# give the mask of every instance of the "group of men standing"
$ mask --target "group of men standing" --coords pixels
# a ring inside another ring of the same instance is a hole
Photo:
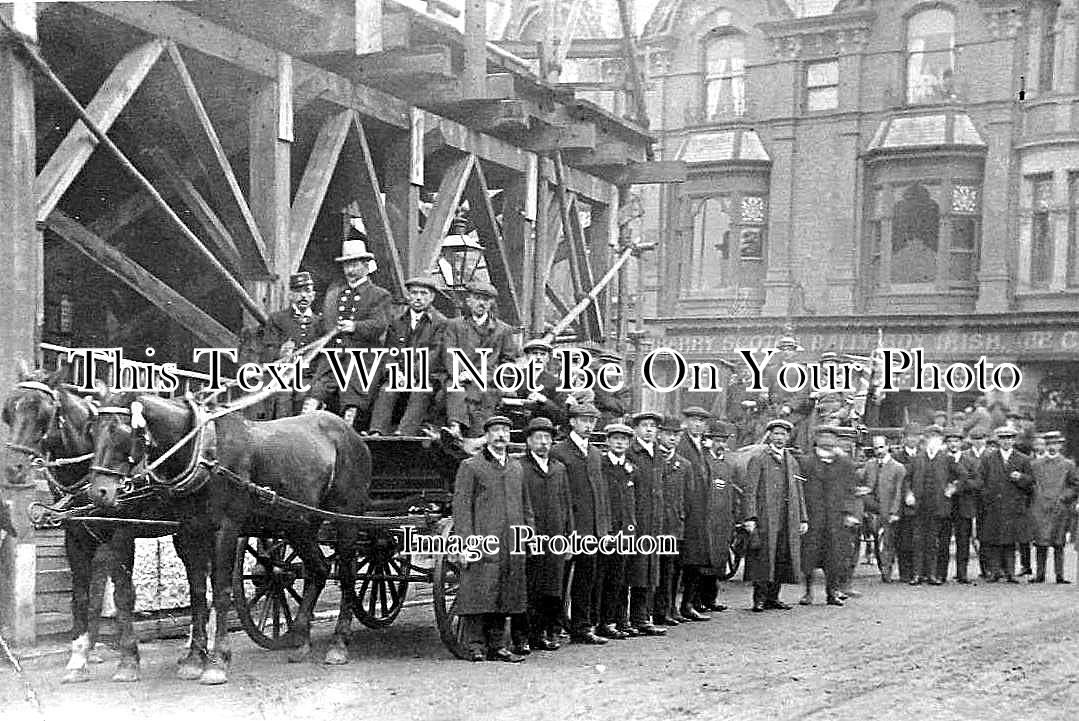
[[[472,562],[461,560],[460,590],[453,611],[462,617],[470,659],[519,662],[535,649],[557,651],[562,629],[574,644],[604,645],[613,640],[666,635],[666,627],[711,620],[709,613],[726,609],[718,601],[717,577],[727,578],[730,538],[739,515],[737,468],[724,457],[733,428],[720,422],[709,427],[710,414],[699,406],[685,409],[682,420],[647,411],[633,414],[629,423],[611,423],[603,430],[604,450],[592,443],[600,411],[591,403],[580,403],[568,409],[570,433],[555,444],[556,426],[546,417],[533,418],[526,429],[526,451],[518,456],[508,455],[510,419],[496,415],[484,421],[485,447],[459,466],[454,493],[454,532],[460,536],[493,535],[500,539],[498,554]],[[580,553],[566,557],[551,554],[511,555],[511,526],[525,524],[541,535],[650,537],[675,539],[677,554],[649,553]],[[508,616],[511,630],[509,644],[503,634]]]

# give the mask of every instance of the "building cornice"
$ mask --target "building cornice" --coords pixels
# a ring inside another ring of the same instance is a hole
[[[756,26],[772,43],[775,56],[781,59],[788,60],[825,55],[860,53],[865,49],[876,17],[876,11],[866,9],[828,15],[783,20],[761,23]]]

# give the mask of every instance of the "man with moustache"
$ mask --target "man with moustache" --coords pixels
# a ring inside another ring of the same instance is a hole
[[[388,386],[390,372],[396,361],[390,356],[380,377],[380,386],[373,405],[369,432],[373,435],[392,433],[396,435],[415,436],[425,420],[434,394],[434,385],[443,375],[443,339],[446,317],[432,306],[437,289],[433,282],[423,277],[413,277],[404,284],[408,293],[407,307],[392,316],[386,340],[386,347],[403,352],[410,349],[426,350],[429,364],[427,377],[418,376],[420,368],[413,368],[414,378],[408,379],[413,386],[425,382],[432,390],[406,392],[390,390]],[[403,395],[407,401],[396,430],[391,431],[393,413]],[[398,359],[396,365],[403,367]]]
[[[918,574],[914,567],[914,538],[916,509],[914,495],[910,488],[911,474],[915,460],[921,447],[921,428],[915,424],[909,424],[904,427],[902,441],[893,458],[905,467],[906,472],[902,494],[903,501],[896,529],[896,548],[900,583],[907,583]]]
[[[268,323],[259,329],[247,332],[240,358],[241,362],[252,362],[265,363],[286,359],[297,349],[312,342],[325,333],[321,314],[314,311],[312,307],[316,293],[314,281],[309,271],[302,271],[289,276],[289,306],[270,314]],[[298,391],[282,391],[253,407],[253,418],[257,420],[271,420],[295,415],[301,411],[306,394]],[[299,381],[308,386],[313,378],[312,368],[305,368]]]
[[[665,416],[659,427],[657,438],[661,463],[660,473],[663,486],[663,511],[662,533],[676,539],[677,549],[681,552],[685,531],[684,496],[691,474],[689,461],[676,452],[681,426],[679,419],[672,416]],[[677,612],[677,597],[681,573],[680,555],[662,555],[659,564],[659,584],[656,590],[653,612],[654,623],[658,625],[676,626],[686,619]]]
[[[1060,455],[1065,438],[1059,431],[1048,431],[1043,436],[1046,446],[1046,456],[1030,461],[1033,484],[1032,516],[1034,523],[1034,542],[1036,549],[1036,575],[1030,579],[1030,583],[1043,583],[1046,579],[1049,547],[1053,548],[1055,579],[1058,584],[1071,583],[1064,577],[1064,547],[1072,509],[1079,491],[1079,475],[1074,462]]]
[[[791,422],[777,418],[766,425],[766,446],[749,460],[744,484],[743,526],[753,539],[756,534],[758,541],[751,540],[745,559],[744,579],[754,583],[752,612],[761,612],[772,609],[789,610],[791,606],[779,600],[782,583],[799,583],[801,579],[801,537],[809,530],[802,478],[798,461],[787,447],[793,428]]]
[[[980,485],[981,481],[980,470],[981,459],[987,448],[986,432],[979,427],[975,427],[968,434],[968,448],[962,454],[973,473],[977,478],[979,489],[975,494],[975,511],[976,523],[975,528],[972,532],[972,538],[980,538],[980,530],[983,523],[984,505]],[[988,577],[988,564],[986,558],[984,543],[978,542],[978,557],[980,578]]]
[[[342,267],[345,282],[332,285],[327,292],[323,305],[323,319],[339,332],[326,347],[338,351],[349,348],[377,348],[382,346],[384,336],[390,322],[391,294],[374,284],[368,276],[374,269],[374,255],[367,250],[364,238],[356,237],[345,241],[342,247],[342,254],[335,259]],[[363,388],[356,375],[351,377],[346,388],[337,388],[328,364],[323,357],[318,364],[312,395],[316,403],[305,403],[305,410],[311,410],[328,402],[335,394],[342,417],[351,424],[364,423],[362,416],[369,411],[372,397],[371,388]],[[348,367],[349,359],[346,354],[337,353],[342,369]]]
[[[657,537],[662,531],[664,504],[662,475],[662,460],[659,456],[656,444],[658,425],[663,419],[659,413],[648,411],[635,413],[632,418],[634,437],[627,456],[637,468],[638,476],[634,491],[637,534]],[[658,636],[666,634],[666,630],[653,624],[651,616],[655,592],[659,582],[659,571],[660,557],[658,553],[648,554],[635,554],[627,558],[627,583],[630,587],[630,623],[639,634],[645,636]]]
[[[738,467],[729,461],[726,456],[729,451],[729,442],[735,430],[731,424],[721,419],[712,419],[704,436],[708,447],[708,459],[711,475],[703,503],[706,508],[708,553],[709,562],[707,567],[701,569],[697,606],[701,612],[726,610],[726,606],[718,602],[719,578],[727,575],[727,568],[730,558],[730,542],[737,519],[741,518],[740,501],[742,478]]]
[[[962,453],[962,431],[957,428],[947,428],[944,432],[948,455],[952,465],[952,480],[945,492],[951,499],[950,515],[942,522],[938,542],[937,577],[944,581],[947,577],[951,542],[954,535],[956,545],[956,583],[969,584],[968,571],[973,522],[977,509],[977,497],[980,489],[981,479],[972,461]]]
[[[675,451],[689,462],[689,476],[684,494],[684,518],[685,536],[681,547],[680,560],[682,568],[682,599],[678,614],[691,621],[708,621],[711,617],[699,610],[701,581],[704,570],[710,567],[711,560],[708,533],[709,524],[707,503],[708,487],[712,478],[712,471],[704,437],[707,424],[712,414],[698,406],[689,406],[682,411],[684,434]]]
[[[555,426],[548,418],[533,418],[525,429],[526,451],[520,456],[525,491],[531,502],[534,520],[533,529],[537,535],[560,536],[568,537],[573,528],[572,507],[565,465],[550,456]],[[561,647],[556,640],[555,627],[559,620],[562,605],[563,579],[566,557],[548,552],[543,554],[529,555],[526,561],[526,571],[528,591],[528,608],[526,616],[515,616],[513,620],[514,640],[513,653],[526,655],[533,649],[553,651]]]
[[[601,468],[611,502],[612,533],[631,537],[636,535],[635,502],[635,491],[639,481],[639,474],[634,464],[627,456],[634,434],[630,426],[618,422],[605,426],[608,448],[601,461]],[[621,640],[640,634],[629,622],[629,588],[626,573],[626,557],[617,553],[601,555],[599,563],[603,568],[603,587],[600,610],[600,625],[596,634],[612,639]]]
[[[802,540],[802,570],[805,576],[805,593],[798,604],[810,606],[813,602],[813,572],[819,567],[824,571],[827,605],[844,606],[838,592],[847,575],[851,548],[851,530],[861,522],[855,507],[855,467],[850,455],[840,451],[837,445],[837,428],[830,426],[818,426],[815,431],[815,446],[812,453],[801,459],[800,466],[805,478],[804,489],[809,528]]]
[[[1010,583],[1019,583],[1015,576],[1015,546],[1025,534],[1027,521],[1026,509],[1033,484],[1029,459],[1014,448],[1017,431],[1006,425],[995,430],[998,448],[987,451],[982,455],[979,471],[982,483],[983,521],[979,530],[979,539],[984,548],[988,564],[986,581],[997,582],[1003,579]]]
[[[524,656],[510,651],[505,645],[504,628],[507,617],[526,612],[528,595],[525,555],[512,554],[512,526],[533,526],[534,520],[530,499],[523,481],[523,468],[520,460],[507,454],[511,425],[508,418],[496,415],[489,418],[482,424],[487,444],[478,454],[463,461],[458,468],[454,490],[454,533],[460,537],[493,535],[499,539],[498,555],[471,562],[461,559],[459,590],[452,611],[463,618],[464,634],[472,661],[496,660],[516,663],[524,660]]]
[[[915,457],[911,471],[910,487],[915,499],[915,554],[914,575],[909,582],[911,586],[926,583],[940,586],[944,581],[937,576],[938,546],[942,527],[951,512],[951,499],[945,492],[954,479],[952,460],[945,452],[942,427],[930,424],[925,430],[926,446]]]
[[[581,536],[601,537],[612,532],[610,499],[602,469],[602,452],[589,442],[600,413],[592,404],[581,403],[569,409],[570,432],[568,437],[553,446],[550,456],[565,465],[570,494],[572,529]],[[570,638],[573,643],[596,645],[606,644],[608,640],[595,634],[599,618],[601,593],[603,589],[603,578],[598,555],[582,553],[573,556],[563,585],[570,597]]]
[[[446,323],[444,337],[444,366],[448,374],[452,374],[458,365],[451,354],[453,349],[459,350],[477,369],[481,368],[480,349],[491,349],[487,359],[487,389],[477,386],[466,371],[461,369],[456,380],[463,387],[459,390],[448,389],[446,395],[448,431],[453,437],[478,436],[483,419],[493,413],[500,401],[500,392],[492,382],[494,370],[501,364],[514,361],[519,354],[511,326],[493,316],[493,309],[499,292],[491,283],[475,281],[468,284],[465,299],[467,311],[463,316],[451,319]],[[447,378],[448,386],[454,385],[452,378]]]
[[[886,436],[874,435],[871,440],[871,445],[873,457],[867,461],[863,469],[864,484],[870,489],[870,497],[879,515],[882,530],[878,565],[883,583],[892,583],[892,570],[895,564],[898,527],[903,502],[906,468],[892,457]]]
[[[517,391],[517,396],[525,401],[533,418],[540,417],[548,418],[557,426],[563,426],[566,422],[566,396],[560,389],[560,379],[548,370],[553,347],[543,339],[534,339],[524,344],[525,362],[541,369],[536,376],[537,390],[530,391],[524,383]]]

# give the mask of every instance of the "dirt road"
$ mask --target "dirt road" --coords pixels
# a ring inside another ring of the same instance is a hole
[[[740,583],[727,584],[721,599],[732,607],[709,622],[683,625],[661,639],[630,639],[599,648],[570,646],[552,654],[533,655],[525,664],[468,663],[451,659],[438,640],[429,605],[407,608],[394,626],[380,631],[359,630],[354,637],[350,665],[287,664],[283,654],[264,651],[235,633],[231,683],[209,688],[172,678],[173,664],[182,652],[179,640],[143,645],[143,681],[125,686],[108,683],[115,658],[93,667],[94,681],[77,686],[59,686],[64,659],[53,656],[28,661],[24,685],[10,668],[0,667],[0,716],[4,719],[259,719],[386,719],[450,721],[456,719],[815,719],[899,719],[917,721],[944,719],[1074,719],[1079,711],[1079,593],[1076,586],[986,584],[932,588],[880,584],[863,565],[857,585],[865,594],[841,609],[820,605],[756,614],[748,612],[750,589]],[[325,644],[330,627],[321,623],[314,633]],[[783,598],[794,602],[799,589],[785,586]],[[1076,565],[1073,555],[1066,564],[1070,574]]]

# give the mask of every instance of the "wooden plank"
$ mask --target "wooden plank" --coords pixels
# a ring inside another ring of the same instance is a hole
[[[227,190],[220,202],[228,202],[234,212],[238,212],[241,219],[238,238],[243,243],[246,256],[255,261],[259,269],[272,274],[272,263],[261,232],[241,189],[226,152],[203,104],[193,80],[176,44],[170,41],[167,48],[170,60],[179,77],[182,87],[202,133],[191,132],[188,136],[197,150],[209,151],[210,161],[206,170],[212,173],[216,171],[224,180]],[[277,70],[277,55],[273,69]]]
[[[572,123],[567,125],[557,126],[541,126],[531,134],[526,142],[530,150],[535,152],[544,153],[559,149],[591,149],[595,147],[597,135],[595,125],[590,123]]]
[[[165,42],[155,40],[138,47],[123,57],[106,79],[86,108],[88,113],[102,130],[107,131],[133,96],[165,48]],[[34,191],[38,199],[37,220],[41,223],[57,205],[60,199],[83,167],[99,142],[80,119],[72,127],[35,180]]]
[[[180,7],[160,2],[96,2],[79,4],[79,6],[162,38],[166,38],[266,78],[276,79],[278,60],[275,50],[250,38],[209,21]],[[315,100],[321,100],[358,111],[395,127],[406,128],[408,121],[408,104],[391,95],[368,87],[354,85],[345,78],[294,58],[293,71],[297,90],[294,99],[296,106],[301,107]]]
[[[563,237],[565,238],[569,254],[570,272],[573,290],[576,296],[581,296],[589,289],[585,286],[582,266],[583,250],[578,250],[577,245],[579,241],[575,236],[571,219],[571,210],[567,193],[565,188],[564,169],[561,152],[557,150],[552,153],[551,159],[554,163],[556,179],[554,194],[561,216]]]
[[[464,55],[464,68],[462,74],[462,89],[467,97],[481,97],[485,90],[487,71],[486,27],[486,0],[465,0],[464,27],[465,40]]]
[[[499,307],[505,315],[504,320],[512,326],[520,325],[522,315],[519,295],[501,232],[491,204],[485,177],[480,162],[475,162],[464,192],[472,212],[471,216],[477,227],[477,233],[484,245],[484,255],[489,276],[495,287],[500,289],[500,296],[504,298],[508,297],[509,303],[500,302]]]
[[[545,286],[545,294],[546,298],[554,307],[561,317],[569,316],[570,308],[549,284]]]
[[[592,259],[587,252],[585,234],[581,222],[575,198],[570,203],[570,221],[571,231],[569,235],[573,240],[569,251],[577,256],[578,266],[582,273],[583,284],[586,293],[592,290],[596,284],[596,276],[592,264]],[[587,307],[583,315],[590,340],[601,341],[603,334],[603,325],[599,307],[594,303]]]
[[[72,589],[72,577],[69,570],[58,570],[44,571],[39,569],[36,578],[36,593],[40,594],[45,593],[69,593]]]
[[[366,226],[370,251],[374,254],[379,265],[390,277],[390,284],[382,284],[396,296],[404,298],[405,294],[405,274],[400,261],[380,185],[365,132],[357,114],[352,112],[352,136],[358,145],[358,153],[350,155],[344,168],[349,171],[353,194],[360,207]]]
[[[624,50],[621,39],[605,38],[572,38],[564,57],[570,59],[587,59],[622,58]],[[537,43],[525,40],[510,40],[502,39],[494,41],[498,46],[523,59],[530,60],[539,58],[540,51]]]
[[[189,209],[205,232],[204,238],[220,261],[236,276],[242,276],[244,272],[244,264],[240,253],[231,234],[205,198],[188,177],[184,175],[175,159],[166,151],[160,148],[148,148],[144,153],[151,159],[165,181]]]
[[[687,174],[685,161],[674,160],[676,161],[655,161],[639,163],[631,163],[610,176],[609,179],[616,185],[679,183],[686,181]]]
[[[427,137],[436,137],[439,144],[454,148],[462,152],[474,155],[507,168],[521,172],[527,169],[530,156],[535,157],[533,154],[508,142],[474,130],[464,125],[428,112],[425,117],[425,153],[429,154],[437,148],[426,141]]]
[[[202,341],[216,347],[238,347],[238,337],[200,308],[189,301],[147,270],[107,244],[76,221],[59,211],[52,211],[46,222],[47,226],[104,269],[143,296],[168,316],[196,335]]]
[[[357,56],[369,53],[374,53],[382,51],[382,21],[383,9],[381,0],[354,0],[354,51]]]
[[[468,154],[455,161],[445,172],[440,182],[435,204],[428,216],[420,237],[420,242],[415,265],[411,269],[411,275],[426,275],[434,266],[440,254],[442,242],[454,217],[464,190],[476,160],[474,155]]]
[[[358,56],[346,56],[338,53],[311,57],[326,67],[331,68],[340,74],[357,82],[374,82],[398,79],[407,79],[411,76],[442,78],[452,78],[456,77],[452,61],[452,49],[445,45],[427,45],[416,47],[391,49]]]
[[[292,204],[291,215],[291,259],[290,266],[293,272],[299,269],[340,156],[341,150],[349,134],[353,116],[350,111],[345,110],[327,119],[320,128]]]
[[[424,162],[424,111],[414,108],[412,131],[407,135],[400,134],[394,139],[387,157],[384,170],[387,213],[397,246],[399,258],[402,268],[411,268],[419,247],[420,227],[420,194],[423,184]]]

